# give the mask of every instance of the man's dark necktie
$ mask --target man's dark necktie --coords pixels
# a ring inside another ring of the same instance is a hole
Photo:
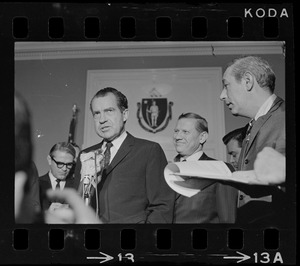
[[[251,119],[248,126],[246,133],[246,141],[249,141],[250,137],[250,133],[252,128],[255,121],[254,119]]]
[[[111,154],[110,150],[113,144],[111,142],[107,142],[106,147],[106,149],[104,153],[104,163],[103,167],[104,169],[109,165],[110,161]]]
[[[57,179],[56,180],[57,183],[55,189],[60,189],[60,184],[61,180]]]

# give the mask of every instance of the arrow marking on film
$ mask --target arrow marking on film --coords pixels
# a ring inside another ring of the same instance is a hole
[[[102,252],[98,252],[104,257],[87,257],[87,259],[98,259],[103,261],[100,261],[100,263],[104,263],[113,259],[115,258],[111,256]]]
[[[239,263],[243,261],[245,261],[251,258],[251,257],[247,255],[237,251],[236,252],[240,255],[242,256],[225,256],[222,258],[227,259],[238,259],[237,263]]]

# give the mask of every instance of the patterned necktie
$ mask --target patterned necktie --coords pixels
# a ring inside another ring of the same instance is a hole
[[[251,130],[255,121],[254,119],[251,119],[248,126],[246,133],[246,141],[249,141],[250,137]]]
[[[56,180],[57,183],[55,189],[60,189],[60,184],[61,180],[57,179]]]
[[[239,167],[240,167],[242,163],[245,158],[243,157],[245,157],[245,153],[248,146],[249,140],[250,140],[251,130],[254,124],[255,120],[253,119],[251,119],[248,125],[246,132],[245,139],[243,140],[242,147],[240,154],[239,161],[238,163]],[[241,170],[240,168],[238,169]]]
[[[104,165],[103,167],[104,169],[109,165],[110,161],[111,154],[110,150],[113,145],[111,142],[107,142],[106,147],[106,149],[104,153]]]

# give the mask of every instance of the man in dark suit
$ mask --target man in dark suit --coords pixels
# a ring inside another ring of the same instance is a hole
[[[117,90],[109,87],[98,91],[91,101],[90,107],[94,120],[96,133],[103,139],[100,143],[86,149],[82,151],[77,162],[75,172],[75,176],[84,182],[84,178],[92,174],[86,170],[87,165],[83,158],[86,154],[94,154],[94,151],[105,151],[99,162],[96,156],[97,171],[97,184],[95,193],[91,193],[91,204],[98,213],[101,220],[105,223],[171,223],[172,219],[175,194],[168,186],[165,181],[163,176],[163,172],[167,162],[165,155],[160,145],[154,142],[133,137],[132,135],[125,131],[125,124],[128,118],[128,104],[126,96]]]
[[[230,201],[231,197],[227,194],[231,192],[222,184],[210,179],[197,179],[197,188],[201,189],[201,191],[190,198],[179,194],[176,197],[174,213],[174,223],[233,223],[235,220],[235,212],[236,205]],[[208,125],[206,119],[195,113],[186,113],[179,116],[174,132],[173,141],[178,154],[173,161],[187,161],[210,160],[215,160],[209,157],[202,151],[204,143],[205,143],[208,137]]]
[[[243,145],[239,161],[238,170],[254,170],[254,162],[258,153],[265,147],[271,147],[285,155],[286,138],[285,133],[285,104],[283,100],[274,94],[275,84],[275,75],[268,62],[258,57],[250,56],[246,56],[235,60],[228,65],[223,75],[223,89],[219,99],[224,101],[229,108],[233,115],[247,117],[251,119]],[[278,225],[281,221],[287,207],[285,194],[283,186],[279,187],[273,186],[241,185],[237,186],[242,193],[238,196],[238,213],[237,222],[244,224]]]
[[[230,162],[232,166],[233,166],[235,170],[238,170],[238,163],[240,155],[242,148],[242,144],[246,134],[247,129],[247,125],[245,126],[231,131],[225,135],[222,139],[223,142],[226,146],[228,155],[230,155]],[[230,201],[232,215],[232,217],[236,217],[231,221],[234,222],[236,221],[237,204],[238,194],[239,193],[238,189],[233,186],[230,182],[226,184],[224,181],[223,186],[224,186],[224,190],[227,190],[228,197],[227,197],[229,202]]]
[[[240,155],[242,148],[242,144],[246,134],[248,125],[245,126],[231,131],[225,135],[222,139],[223,142],[226,146],[228,155],[230,156],[230,162],[237,171],[238,167],[238,163]]]
[[[52,147],[47,158],[50,169],[48,173],[40,177],[39,178],[40,195],[41,199],[42,210],[45,211],[50,208],[51,210],[61,206],[61,203],[51,202],[46,196],[46,191],[49,189],[64,189],[65,187],[77,189],[75,179],[71,174],[70,176],[70,171],[74,164],[74,159],[76,155],[76,152],[72,144],[65,142],[59,142]]]

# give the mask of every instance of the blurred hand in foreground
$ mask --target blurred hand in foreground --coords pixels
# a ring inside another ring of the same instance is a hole
[[[256,176],[258,180],[268,184],[269,185],[279,185],[285,182],[286,174],[286,160],[285,156],[278,152],[274,149],[269,147],[265,147],[262,151],[258,153],[256,159],[254,163],[254,171]]]
[[[63,224],[67,223],[80,224],[99,224],[103,222],[97,216],[95,212],[90,206],[86,206],[82,198],[78,195],[76,190],[71,188],[66,188],[63,190],[49,190],[46,192],[49,199],[53,201],[57,201],[64,202],[69,205],[69,208],[66,208],[66,205],[62,205],[62,207],[57,208],[53,211],[47,211],[45,214],[45,222],[49,224],[53,224],[55,223],[59,224],[63,223]]]

